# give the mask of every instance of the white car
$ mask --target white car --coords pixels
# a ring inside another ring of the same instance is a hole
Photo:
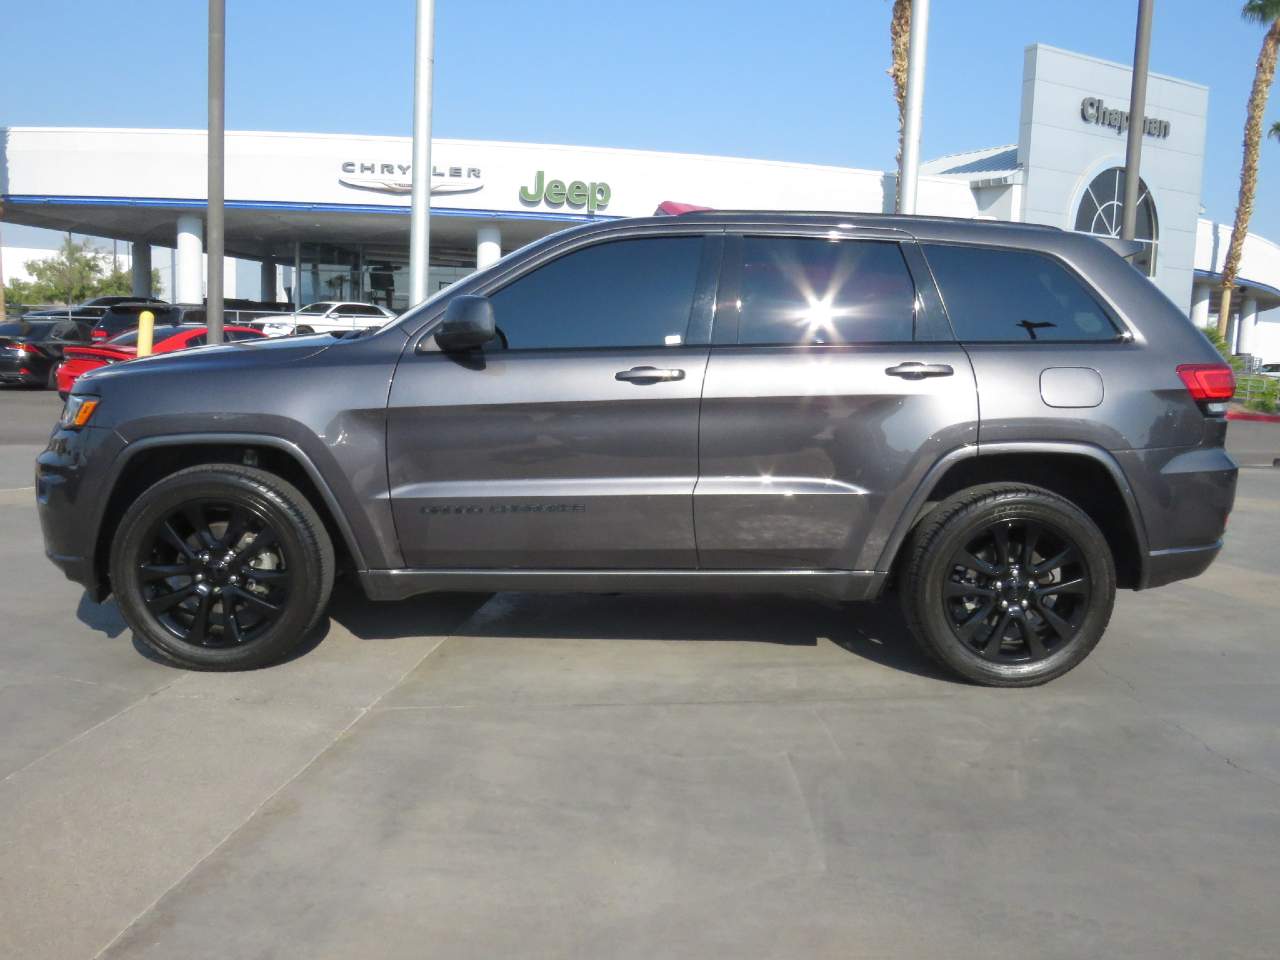
[[[382,326],[395,317],[394,313],[382,307],[365,303],[328,301],[308,304],[293,314],[270,318],[262,324],[262,330],[267,336],[272,337],[318,333],[339,333]]]
[[[1259,368],[1258,373],[1263,376],[1271,378],[1280,379],[1280,363],[1266,363]]]

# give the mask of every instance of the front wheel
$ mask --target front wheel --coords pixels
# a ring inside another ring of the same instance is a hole
[[[180,471],[151,486],[125,511],[111,548],[110,579],[123,617],[139,640],[164,658],[193,669],[226,670],[254,668],[282,660],[299,647],[325,610],[334,578],[334,552],[328,533],[313,507],[294,486],[265,471],[231,464],[209,464]]]
[[[993,686],[1031,686],[1056,678],[1079,664],[1100,640],[1112,613],[1116,588],[1114,563],[1108,543],[1090,517],[1068,500],[1038,487],[994,483],[960,492],[938,506],[913,532],[902,583],[902,601],[909,626],[925,652],[970,681]]]

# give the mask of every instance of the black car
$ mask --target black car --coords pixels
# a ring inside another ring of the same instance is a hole
[[[0,324],[0,382],[55,387],[54,371],[62,358],[64,346],[83,344],[90,342],[90,327],[88,323],[65,319],[28,321],[24,320]]]
[[[91,338],[94,343],[101,343],[138,327],[140,314],[145,310],[153,312],[155,326],[174,326],[186,323],[203,325],[206,321],[205,305],[201,304],[170,304],[162,302],[129,300],[109,306],[92,328]]]
[[[164,304],[167,302],[156,298],[113,295],[93,298],[82,303],[65,307],[31,311],[24,313],[22,319],[31,321],[64,319],[92,323],[102,317],[110,307],[123,303],[134,303]]]

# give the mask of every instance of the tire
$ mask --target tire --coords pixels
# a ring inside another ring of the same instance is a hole
[[[910,630],[926,654],[959,676],[978,684],[1005,687],[1033,686],[1059,677],[1078,665],[1096,646],[1108,624],[1114,604],[1116,577],[1111,549],[1093,520],[1073,503],[1045,489],[1026,485],[990,484],[964,490],[947,499],[919,522],[910,539],[901,581],[901,602]]]
[[[282,661],[300,648],[326,609],[333,584],[335,565],[333,545],[318,513],[294,486],[267,471],[231,464],[208,464],[187,469],[164,478],[140,495],[124,514],[111,546],[110,577],[121,613],[137,639],[162,658],[188,668],[202,670],[248,670]]]
[[[45,384],[45,389],[57,391],[57,374],[58,364],[55,363],[51,365]]]

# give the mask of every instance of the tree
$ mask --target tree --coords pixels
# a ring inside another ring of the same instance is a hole
[[[110,268],[110,258],[104,253],[92,249],[88,243],[76,243],[68,237],[54,257],[26,261],[25,270],[34,278],[30,281],[14,279],[5,288],[5,298],[12,304],[47,304],[54,303],[72,305],[97,296],[128,295],[132,292],[132,278],[130,272]],[[159,271],[152,270],[152,290],[158,289],[160,282]]]
[[[1252,88],[1248,102],[1244,132],[1243,153],[1237,209],[1223,270],[1222,290],[1219,309],[1218,330],[1220,335],[1226,336],[1230,316],[1232,295],[1256,194],[1258,162],[1261,144],[1263,119],[1280,52],[1280,0],[1246,0],[1241,15],[1247,20],[1268,26],[1257,61]]]
[[[905,132],[905,117],[912,4],[911,0],[893,0],[890,25],[891,57],[891,66],[887,72],[893,83],[894,95],[898,111],[898,135],[897,168],[900,172]],[[896,198],[901,199],[901,183],[896,188]]]

